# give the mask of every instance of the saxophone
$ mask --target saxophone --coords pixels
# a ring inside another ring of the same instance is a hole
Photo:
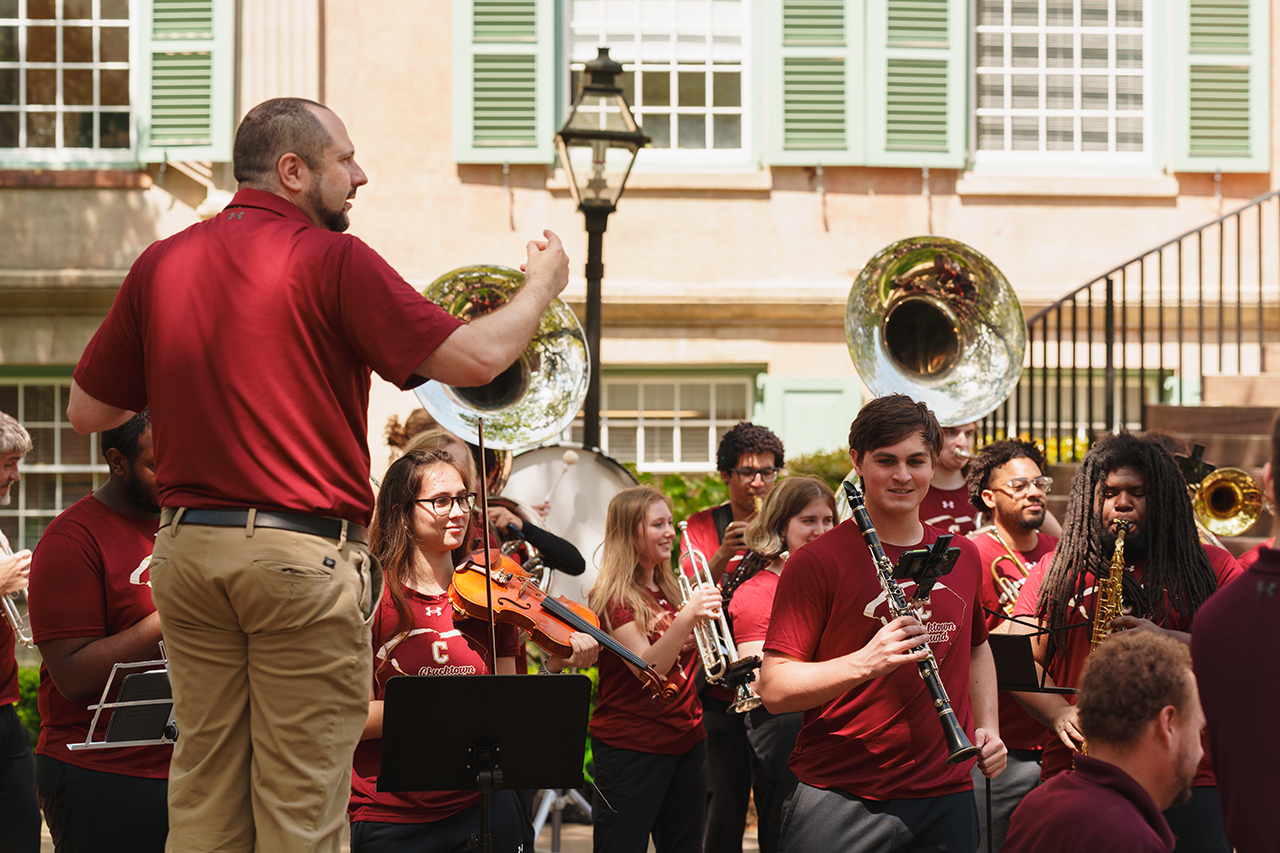
[[[1099,580],[1099,584],[1091,635],[1091,650],[1097,648],[1111,633],[1110,625],[1112,620],[1123,615],[1123,603],[1122,582],[1125,569],[1124,550],[1124,539],[1129,526],[1129,521],[1119,520],[1117,524],[1117,538],[1107,577]]]

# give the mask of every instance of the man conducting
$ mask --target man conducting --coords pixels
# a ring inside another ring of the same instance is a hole
[[[1035,565],[1022,589],[1013,615],[1029,618],[1048,632],[1036,635],[1031,644],[1038,664],[1047,670],[1046,686],[1077,687],[1088,656],[1099,584],[1109,576],[1121,520],[1129,525],[1124,541],[1122,582],[1124,615],[1112,621],[1111,630],[1143,628],[1189,642],[1188,629],[1197,610],[1216,590],[1239,574],[1239,563],[1226,551],[1199,543],[1192,508],[1182,474],[1172,457],[1160,445],[1127,433],[1100,438],[1086,455],[1074,479],[1063,532],[1054,554]],[[1206,757],[1195,780],[1192,799],[1165,815],[1184,851],[1228,851],[1214,775]],[[1069,769],[1084,738],[1078,723],[1078,709],[1067,696],[1045,693],[1020,693],[1017,697],[1033,716],[1053,730],[1043,752],[1042,781]],[[1013,633],[1031,633],[1036,629],[1020,621],[1011,624]]]
[[[284,97],[250,109],[237,130],[232,159],[240,189],[223,212],[147,249],[131,269],[106,320],[89,344],[74,374],[68,416],[79,432],[109,430],[149,404],[153,420],[162,516],[150,576],[169,656],[180,738],[174,752],[169,785],[170,848],[185,851],[337,851],[348,798],[351,757],[367,716],[372,663],[368,619],[378,598],[382,573],[367,551],[365,527],[372,513],[366,422],[371,370],[402,389],[431,378],[459,386],[483,385],[516,360],[549,303],[567,283],[567,258],[555,234],[529,244],[525,286],[507,306],[465,325],[428,303],[363,241],[342,234],[356,190],[367,182],[343,122],[324,105]]]
[[[50,523],[33,554],[31,581],[31,624],[42,658],[39,693],[41,728],[36,761],[37,792],[57,853],[162,853],[167,831],[166,786],[172,749],[166,745],[73,751],[67,745],[85,742],[94,713],[88,708],[98,700],[115,664],[159,659],[160,623],[152,602],[148,571],[160,515],[149,414],[145,411],[100,436],[101,451],[111,469],[107,483],[63,512]],[[94,736],[101,740],[110,715],[104,713]]]
[[[1084,668],[1078,696],[1079,726],[1089,743],[1089,756],[1076,756],[1075,772],[1060,774],[1028,795],[1013,816],[1004,848],[1007,853],[1068,853],[1109,850],[1130,853],[1172,853],[1175,839],[1161,811],[1188,799],[1202,752],[1200,732],[1205,723],[1186,645],[1144,630],[1111,636],[1092,654]]]
[[[1005,766],[1005,748],[998,735],[995,670],[981,613],[981,571],[975,546],[964,538],[953,542],[962,552],[952,571],[936,583],[920,614],[924,624],[911,615],[891,619],[886,595],[856,523],[850,519],[792,554],[779,583],[764,650],[761,696],[772,713],[804,711],[804,723],[789,765],[801,783],[786,806],[780,849],[786,853],[816,850],[975,851],[978,827],[968,763],[951,765],[938,714],[916,664],[927,652],[916,648],[927,638],[959,723],[980,750],[979,763],[987,776],[996,776]],[[866,509],[892,562],[909,549],[930,547],[943,532],[921,523],[918,512],[941,442],[939,427],[927,406],[897,394],[868,401],[852,424],[849,440],[854,469],[864,483]],[[910,598],[915,584],[903,581],[904,593]]]
[[[981,560],[983,589],[982,602],[989,631],[1007,632],[1006,618],[1013,610],[1019,590],[1032,566],[1054,550],[1057,539],[1039,531],[1046,518],[1046,497],[1053,479],[1044,475],[1047,465],[1037,445],[1017,439],[998,441],[983,447],[967,468],[967,482],[970,506],[993,517],[994,528],[973,536]],[[991,783],[991,826],[986,823],[986,785],[980,785],[976,767],[973,773],[984,849],[988,831],[991,835],[993,850],[1001,848],[1010,816],[1022,798],[1038,783],[1043,742],[1047,734],[1046,727],[1030,716],[1008,692],[999,693],[1000,734],[1008,749],[1008,764],[1004,772]]]

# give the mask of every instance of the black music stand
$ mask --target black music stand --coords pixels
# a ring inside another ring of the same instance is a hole
[[[1010,692],[1073,694],[1077,692],[1074,688],[1046,686],[1044,672],[1038,677],[1030,640],[1038,634],[989,634],[989,643],[996,669],[998,690]]]
[[[377,786],[378,791],[479,791],[481,798],[481,827],[474,843],[481,853],[491,853],[491,793],[499,789],[578,788],[582,783],[591,683],[586,676],[475,675],[471,676],[396,676],[387,682],[384,699],[381,763]]]

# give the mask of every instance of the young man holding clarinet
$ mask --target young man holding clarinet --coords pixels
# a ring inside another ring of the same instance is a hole
[[[886,577],[903,552],[930,548],[943,532],[919,522],[918,507],[927,491],[941,443],[940,427],[928,407],[897,393],[868,402],[850,427],[850,456],[865,489],[865,512],[852,500],[856,516],[791,556],[779,585],[766,641],[760,693],[771,712],[804,711],[804,723],[789,765],[801,783],[783,811],[781,853],[817,849],[884,851],[974,851],[978,842],[978,823],[969,770],[974,759],[986,777],[1000,774],[1007,753],[998,733],[995,671],[981,609],[981,567],[975,546],[962,538],[951,542],[961,552],[952,570],[936,582],[927,598],[911,613],[915,582]]]

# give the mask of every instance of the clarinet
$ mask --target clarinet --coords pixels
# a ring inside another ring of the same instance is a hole
[[[871,554],[880,583],[887,596],[890,613],[893,618],[915,615],[915,611],[908,603],[905,595],[894,577],[894,568],[884,551],[873,524],[866,510],[863,495],[854,481],[848,479],[843,484],[854,521],[858,526]],[[917,662],[920,674],[925,683],[937,711],[947,745],[949,764],[955,764],[977,757],[980,750],[969,741],[953,710],[946,690],[938,674],[936,661],[925,637],[918,649],[925,648],[927,656]]]

